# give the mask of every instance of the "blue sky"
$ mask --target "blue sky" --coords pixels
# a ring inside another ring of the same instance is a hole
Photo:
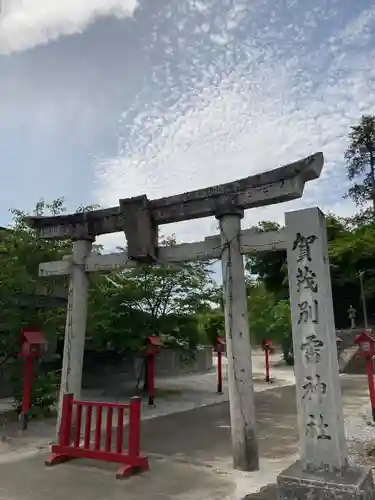
[[[244,227],[263,219],[282,221],[285,210],[315,205],[345,216],[353,212],[353,204],[341,198],[347,187],[343,157],[350,125],[355,124],[362,113],[375,113],[375,7],[370,0],[215,0],[93,0],[4,0],[0,18],[0,159],[1,177],[0,226],[10,222],[9,207],[31,210],[40,197],[50,200],[63,196],[70,211],[80,204],[98,203],[103,207],[118,205],[118,198],[146,193],[152,198],[232,180],[279,166],[317,151],[324,151],[326,162],[321,179],[308,184],[302,200],[246,212]],[[164,227],[164,233],[176,232],[178,241],[191,241],[216,232],[216,220],[208,219]],[[123,234],[102,238],[108,249],[124,242]]]

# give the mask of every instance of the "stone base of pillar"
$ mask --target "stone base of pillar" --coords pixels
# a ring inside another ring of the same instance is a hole
[[[347,469],[342,475],[338,475],[331,473],[313,473],[302,471],[301,463],[297,461],[279,475],[277,479],[277,500],[284,500],[375,500],[375,488],[372,473],[370,469],[359,467],[352,467]]]

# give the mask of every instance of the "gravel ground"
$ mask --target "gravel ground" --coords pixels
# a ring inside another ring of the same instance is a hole
[[[348,445],[350,456],[350,460],[353,464],[362,465],[373,468],[375,467],[375,422],[372,421],[372,416],[367,404],[361,408],[356,415],[350,415],[345,418],[345,425]]]

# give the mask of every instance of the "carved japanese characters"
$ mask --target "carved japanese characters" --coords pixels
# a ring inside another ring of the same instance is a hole
[[[334,322],[324,217],[318,209],[308,209],[286,214],[286,221],[288,273],[290,290],[297,398],[297,405],[299,416],[299,428],[301,444],[301,460],[305,470],[336,470],[346,466],[346,449],[343,422],[337,356],[336,338]]]
[[[304,329],[308,333],[302,340],[300,348],[303,355],[304,364],[307,372],[305,376],[305,382],[302,386],[303,392],[302,399],[311,402],[315,406],[322,404],[322,396],[326,395],[327,389],[327,385],[318,371],[321,358],[321,352],[325,346],[323,341],[315,333],[314,326],[319,324],[318,314],[319,308],[319,301],[313,296],[318,293],[319,288],[314,270],[314,264],[312,256],[311,247],[315,243],[318,238],[315,234],[304,235],[297,231],[293,244],[292,250],[296,255],[297,268],[296,279],[297,290],[300,300],[298,303],[299,315],[298,324],[303,324]],[[319,440],[322,439],[332,440],[329,432],[328,425],[324,421],[324,411],[317,408],[319,413],[314,412],[309,414],[309,419],[306,425],[306,436]]]

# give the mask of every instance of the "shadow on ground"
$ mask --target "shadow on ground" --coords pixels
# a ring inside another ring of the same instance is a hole
[[[145,452],[159,455],[172,456],[177,459],[197,463],[213,464],[221,460],[230,460],[232,450],[231,446],[229,404],[226,402],[149,420],[142,422],[142,448]],[[293,455],[297,450],[298,433],[296,424],[295,387],[286,387],[255,394],[257,409],[257,423],[259,438],[260,453],[262,457],[277,459],[286,455]],[[161,436],[168,436],[168,439],[162,439]]]
[[[142,422],[142,452],[150,457],[150,471],[122,482],[114,479],[116,465],[92,461],[78,460],[50,468],[44,468],[45,452],[9,463],[2,462],[0,469],[0,499],[25,500],[35,500],[45,496],[53,500],[62,500],[71,497],[87,500],[110,498],[114,500],[147,500],[153,498],[180,500],[229,500],[242,498],[250,492],[276,480],[275,461],[283,469],[298,451],[298,435],[294,386],[286,386],[255,394],[257,422],[260,452],[263,462],[262,472],[243,474],[234,473],[232,469],[232,456],[230,432],[229,403],[225,402],[178,413],[153,418]],[[344,404],[350,408],[355,400],[357,410],[368,397],[365,381],[358,378],[342,378]],[[256,500],[270,500],[275,498],[275,485],[270,485],[247,497]],[[37,433],[31,425],[30,434]],[[242,480],[242,494],[238,486]]]

